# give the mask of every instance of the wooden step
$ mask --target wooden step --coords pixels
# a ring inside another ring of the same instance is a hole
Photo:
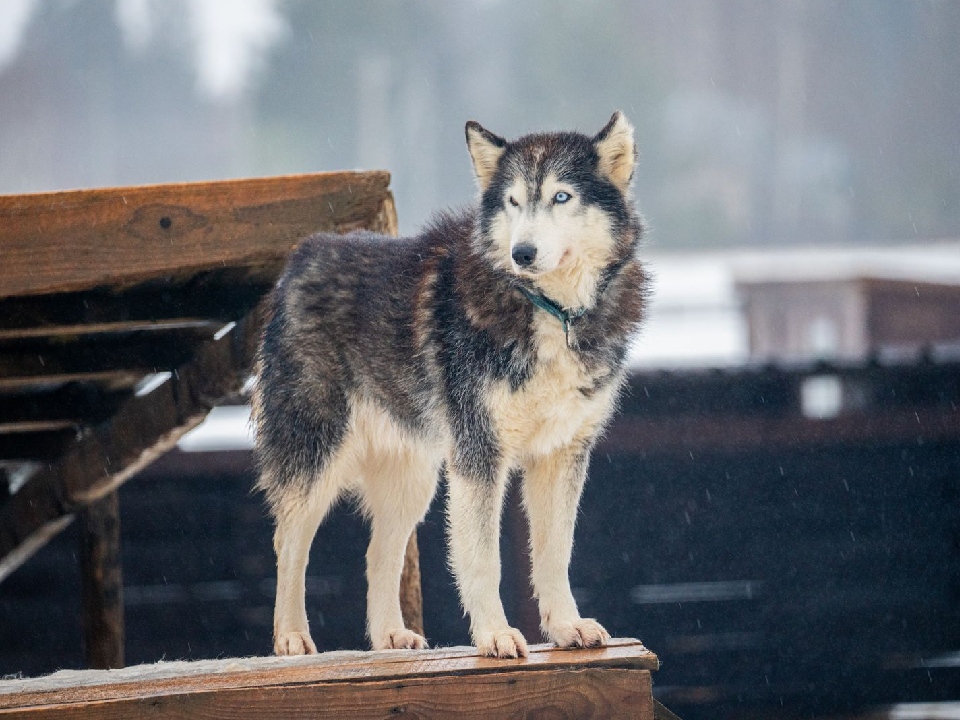
[[[550,645],[532,645],[529,659],[501,660],[479,657],[474,648],[458,647],[419,651],[335,652],[296,658],[271,657],[159,663],[114,670],[62,671],[43,678],[0,681],[0,718],[67,718],[105,720],[135,717],[170,718],[373,718],[377,717],[466,718],[548,717],[553,718],[637,718],[652,720],[656,717],[651,690],[651,671],[659,669],[659,658],[635,639],[614,639],[607,648],[560,650]]]

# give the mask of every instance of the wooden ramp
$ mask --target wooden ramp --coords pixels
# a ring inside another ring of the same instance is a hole
[[[420,651],[338,652],[295,658],[252,658],[191,662],[164,662],[115,670],[63,671],[44,678],[0,681],[0,718],[109,720],[136,717],[167,718],[439,718],[637,718],[648,720],[665,715],[656,715],[651,690],[651,672],[659,669],[658,657],[635,639],[614,639],[609,647],[589,650],[560,650],[547,645],[532,646],[529,659],[500,660],[478,657],[474,648],[460,647]]]

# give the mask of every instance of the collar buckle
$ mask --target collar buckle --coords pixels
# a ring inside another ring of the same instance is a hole
[[[586,313],[586,308],[582,307],[574,310],[564,309],[557,303],[543,295],[536,293],[530,291],[521,285],[519,288],[529,301],[539,308],[549,313],[559,320],[564,330],[566,343],[569,349],[572,347],[570,340],[570,325],[572,321],[581,317]]]

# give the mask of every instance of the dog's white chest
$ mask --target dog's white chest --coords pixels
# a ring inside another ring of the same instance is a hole
[[[506,381],[496,383],[489,396],[488,408],[502,446],[509,456],[516,458],[528,455],[543,455],[565,445],[592,437],[606,420],[611,412],[618,384],[605,370],[590,374],[567,348],[562,333],[551,327],[545,332],[541,332],[537,365],[532,375],[518,391],[512,391]],[[597,380],[607,380],[598,387]]]

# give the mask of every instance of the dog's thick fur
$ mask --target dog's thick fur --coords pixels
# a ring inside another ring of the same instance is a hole
[[[581,618],[567,581],[575,519],[592,445],[613,411],[622,381],[628,344],[642,317],[646,283],[636,252],[643,226],[628,194],[636,157],[631,125],[619,112],[594,138],[576,133],[535,134],[510,143],[472,122],[465,129],[481,193],[479,205],[461,214],[443,214],[419,236],[398,240],[365,233],[313,236],[299,245],[275,290],[259,354],[254,413],[261,487],[274,517],[278,575],[274,636],[277,654],[315,653],[305,610],[304,580],[311,540],[331,505],[342,495],[355,495],[373,524],[367,558],[369,636],[374,648],[425,648],[426,639],[404,627],[398,596],[406,541],[432,501],[442,466],[448,479],[449,553],[476,647],[487,656],[524,657],[528,648],[522,635],[508,624],[499,596],[499,537],[501,505],[510,470],[523,469],[523,498],[531,527],[532,579],[546,636],[560,646],[603,645],[610,637],[595,620]],[[568,337],[560,320],[532,302],[529,293],[545,298],[573,313]]]

